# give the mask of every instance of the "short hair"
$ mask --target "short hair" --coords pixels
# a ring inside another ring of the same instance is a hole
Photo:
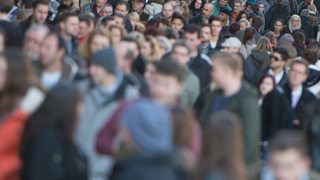
[[[305,34],[301,31],[298,31],[294,32],[292,36],[293,36],[294,42],[295,43],[301,43],[305,44],[305,40],[306,40]]]
[[[113,17],[119,17],[123,19],[123,22],[125,25],[127,21],[127,17],[121,14],[114,14]]]
[[[172,48],[172,52],[176,47],[185,47],[188,51],[189,55],[191,51],[191,47],[188,45],[189,44],[182,40],[178,40],[173,44]]]
[[[291,149],[297,150],[300,155],[304,156],[308,156],[309,151],[308,148],[308,144],[307,144],[305,135],[301,132],[296,130],[283,130],[279,132],[278,132],[271,141],[270,146],[271,153],[282,151],[285,151]]]
[[[128,2],[121,0],[122,1],[117,2],[115,6],[116,7],[119,5],[125,5],[126,8],[129,12],[130,8],[130,4]]]
[[[210,30],[210,34],[212,34],[212,29],[210,25],[208,24],[202,24],[201,27],[201,29],[205,27],[208,27]]]
[[[197,37],[200,38],[201,36],[201,29],[199,25],[195,24],[189,24],[185,26],[184,29],[184,33],[190,33],[192,34],[197,33]]]
[[[127,16],[129,20],[136,21],[140,21],[140,17],[138,13],[136,12],[130,12]]]
[[[175,61],[168,59],[164,59],[160,61],[155,63],[155,65],[157,73],[168,76],[172,76],[178,80],[178,82],[184,82],[183,73],[184,75],[182,67],[179,66]]]
[[[242,76],[243,74],[243,66],[244,68],[242,57],[241,59],[240,55],[234,53],[220,52],[215,52],[211,57],[212,61],[214,62],[218,61],[222,64],[231,69],[235,74],[235,75],[239,75]]]
[[[106,26],[109,21],[114,21],[114,19],[115,21],[114,16],[113,16],[109,15],[111,16],[102,17],[102,18],[100,22],[101,25]]]
[[[292,68],[294,64],[299,64],[304,65],[306,70],[305,74],[308,75],[309,71],[309,66],[308,68],[309,64],[308,61],[303,58],[299,57],[300,58],[295,58],[297,59],[293,60],[290,66],[290,68]]]
[[[48,5],[49,7],[49,1],[47,0],[35,0],[34,2],[33,0],[32,7],[34,10],[39,4],[44,5]]]
[[[273,52],[279,53],[281,56],[282,60],[287,61],[287,60],[289,56],[288,51],[285,49],[281,47],[278,47],[274,48]]]
[[[303,9],[301,12],[300,16],[304,16],[309,17],[309,10],[307,9]]]
[[[80,16],[79,17],[79,22],[85,22],[85,24],[89,27],[92,21],[93,23],[94,19],[92,16],[88,15],[82,15]]]
[[[51,32],[49,33],[44,37],[47,38],[50,36],[54,36],[57,40],[58,45],[58,49],[61,49],[66,50],[66,47],[65,42],[60,35],[61,34],[59,34],[56,32]]]
[[[113,6],[109,3],[107,3],[102,6],[104,7],[111,7],[113,10]]]
[[[171,20],[172,23],[174,19],[179,19],[184,23],[182,24],[186,24],[186,22],[182,14],[177,12],[175,12],[172,17]]]
[[[13,6],[14,5],[14,1],[12,0],[0,0],[0,12],[9,13]]]
[[[252,22],[252,26],[256,28],[261,28],[259,27],[263,26],[265,21],[264,21],[263,17],[257,15],[253,17]]]
[[[59,24],[61,22],[65,22],[71,17],[79,17],[76,13],[72,12],[66,12],[68,13],[63,13],[58,19]]]
[[[215,16],[211,16],[209,19],[209,24],[210,24],[214,21],[220,21],[218,22],[222,23],[221,19],[219,17]]]

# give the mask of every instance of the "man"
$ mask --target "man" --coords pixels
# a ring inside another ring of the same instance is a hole
[[[43,40],[49,32],[49,30],[47,26],[38,24],[34,24],[36,25],[32,25],[26,32],[24,41],[23,46],[23,52],[26,57],[29,61],[34,61],[39,60],[41,45],[43,44],[41,44]]]
[[[125,17],[126,17],[125,21],[124,19],[125,26],[125,30],[126,28],[127,32],[131,32],[132,30],[132,26],[129,20],[127,20],[127,18],[128,12],[129,14],[130,7],[129,3],[125,1],[120,1],[116,4],[115,9],[115,14],[121,15]]]
[[[200,26],[204,24],[208,24],[210,18],[213,13],[213,7],[212,3],[205,3],[202,9],[201,14],[195,16],[189,20],[189,24],[195,24],[200,25]]]
[[[104,4],[100,12],[100,16],[103,17],[111,16],[113,13],[113,6],[111,4],[107,3],[105,4]]]
[[[310,166],[311,164],[311,160],[309,154],[309,150],[306,138],[301,132],[293,131],[283,131],[278,133],[272,141],[270,147],[271,152],[270,161],[271,170],[270,174],[263,174],[263,176],[270,177],[267,179],[291,180],[295,179],[316,180],[320,179],[320,175],[312,171]]]
[[[208,51],[208,56],[211,56],[214,52],[219,51],[221,47],[221,43],[224,41],[224,37],[221,35],[222,25],[221,19],[218,17],[217,17],[214,16],[209,19],[209,23],[211,26],[212,31],[212,35],[210,41],[210,45]]]
[[[208,53],[210,42],[212,34],[212,30],[210,25],[208,24],[203,24],[201,27],[201,44],[199,48],[200,48],[201,52],[207,55]]]
[[[301,16],[300,14],[301,22],[301,28],[303,31],[305,35],[305,39],[307,40],[312,39],[316,39],[316,38],[312,24],[309,18],[309,10],[305,9],[301,11]]]
[[[211,113],[221,110],[229,110],[240,117],[243,130],[244,154],[244,159],[247,165],[251,167],[255,166],[259,160],[259,151],[260,129],[260,113],[257,104],[257,98],[250,86],[242,81],[243,71],[243,63],[241,57],[236,54],[221,52],[217,52],[211,57],[214,62],[214,65],[211,71],[212,81],[220,88],[207,93],[205,104],[201,111],[199,120],[204,127]]]
[[[89,3],[85,4],[82,9],[82,14],[86,14],[93,13],[93,14],[97,20],[98,19],[101,17],[101,12],[103,8],[107,1],[108,0],[96,0]]]
[[[233,9],[231,17],[231,24],[236,21],[236,19],[238,16],[240,12],[240,11],[244,10],[244,2],[241,0],[237,0],[235,1],[234,2]]]
[[[47,89],[51,89],[55,86],[60,83],[66,83],[71,84],[73,81],[76,74],[77,74],[78,68],[74,61],[66,56],[66,51],[64,43],[62,39],[58,34],[54,33],[50,33],[45,36],[42,42],[40,50],[40,57],[39,61],[34,61],[35,70],[38,75],[40,79],[41,84]]]
[[[226,9],[230,11],[232,11],[232,8],[228,5],[227,0],[217,0],[216,2],[212,3],[214,8],[213,13],[214,16],[219,16],[220,12],[222,9]]]
[[[80,120],[76,129],[76,134],[75,138],[77,143],[82,149],[88,160],[89,180],[103,180],[108,177],[113,165],[113,156],[98,154],[95,149],[96,137],[98,132],[110,117],[118,106],[120,101],[125,98],[134,97],[138,96],[138,91],[135,87],[131,85],[126,77],[122,72],[118,70],[116,63],[117,59],[114,50],[110,48],[100,50],[93,54],[92,61],[90,68],[90,73],[92,80],[85,81],[79,84],[79,88],[84,92],[84,110],[80,116]]]
[[[90,34],[94,29],[94,18],[89,15],[84,15],[79,17],[79,28],[78,33],[76,37],[78,42],[80,45],[83,44]]]
[[[73,55],[77,54],[78,49],[78,44],[76,41],[76,37],[79,31],[79,18],[77,14],[73,13],[66,13],[62,15],[59,22],[60,34],[65,43],[66,49],[67,49],[66,54],[71,57]]]
[[[316,96],[303,86],[303,84],[306,80],[308,76],[309,71],[308,64],[305,60],[301,59],[300,60],[296,60],[292,62],[291,67],[289,71],[288,78],[288,83],[284,88],[284,93],[293,110],[296,119],[293,122],[294,127],[301,129],[304,127],[303,116],[303,111],[306,105],[316,100]]]
[[[178,40],[173,46],[172,51],[170,57],[171,55],[172,60],[178,63],[181,67],[182,68],[184,68],[184,89],[181,95],[182,102],[189,107],[192,107],[195,103],[200,93],[200,83],[198,78],[189,68],[187,64],[190,60],[190,57],[191,49],[188,44],[183,41]]]
[[[265,20],[265,28],[266,30],[270,30],[273,28],[274,24],[277,19],[280,19],[285,22],[290,16],[290,12],[288,6],[287,7],[284,3],[284,0],[277,0],[275,4],[271,6],[266,15]]]
[[[222,23],[222,28],[221,32],[222,36],[227,36],[229,35],[229,31],[230,21],[229,19],[231,15],[231,11],[230,11],[226,9],[222,9],[220,12],[219,17]]]
[[[26,20],[20,23],[20,25],[23,35],[24,35],[27,29],[33,24],[45,24],[46,20],[48,16],[49,10],[49,2],[45,0],[37,0],[33,2],[32,7],[32,15]]]
[[[155,15],[153,19],[152,17],[153,20],[158,20],[162,18],[167,19],[170,23],[174,12],[174,8],[170,2],[168,1],[169,2],[165,2],[163,5],[161,13]]]
[[[146,0],[133,0],[132,5],[131,13],[132,12],[137,12],[140,17],[140,21],[144,23],[145,25],[148,20],[149,20],[150,16],[150,15],[145,12],[144,13],[144,8],[145,8],[148,1]]]
[[[257,74],[255,82],[257,83],[262,76],[267,73],[267,74],[271,74],[275,79],[276,84],[282,87],[283,87],[287,84],[288,80],[287,74],[285,70],[286,63],[289,56],[287,50],[283,48],[279,47],[278,47],[274,49],[270,56],[270,64],[268,68],[262,70]]]
[[[120,14],[117,14],[113,15],[115,22],[115,24],[123,28],[125,28],[126,22],[128,21],[127,17]]]

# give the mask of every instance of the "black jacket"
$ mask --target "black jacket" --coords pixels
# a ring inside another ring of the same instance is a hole
[[[5,44],[6,48],[11,47],[21,47],[22,45],[23,40],[22,35],[21,27],[17,23],[11,22],[4,20],[0,20],[0,27],[3,28],[3,29],[5,33]]]
[[[203,19],[201,15],[202,14],[197,14],[199,15],[194,16],[189,20],[189,24],[196,24],[200,26],[204,24]]]
[[[270,8],[267,13],[266,18],[265,29],[269,30],[272,29],[274,24],[277,19],[281,19],[283,20],[287,19],[290,15],[290,12],[288,6],[281,4],[277,3],[270,7]]]
[[[313,30],[313,27],[308,17],[304,16],[300,16],[301,20],[301,28],[304,32],[305,34],[306,40],[311,39],[312,39],[316,38]]]
[[[267,74],[269,69],[263,69],[259,71],[258,71],[255,77],[255,80],[254,81],[256,85],[257,85],[260,79],[263,75]],[[285,71],[284,69],[284,73],[281,79],[277,85],[278,85],[283,88],[288,82],[288,77],[286,72]]]
[[[269,54],[266,52],[259,52],[254,50],[253,49],[252,54],[250,54],[246,60],[247,61],[251,64],[253,68],[254,74],[258,74],[256,73],[262,68],[264,63],[265,63],[266,59],[267,61],[269,57]]]

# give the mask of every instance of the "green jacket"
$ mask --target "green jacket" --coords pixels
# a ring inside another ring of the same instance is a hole
[[[222,8],[223,10],[223,8],[219,6],[219,1],[215,1],[217,2],[212,3],[213,7],[213,14],[212,15],[219,17],[219,15]],[[227,4],[225,8],[225,9],[229,9],[227,10],[232,11],[232,8]]]

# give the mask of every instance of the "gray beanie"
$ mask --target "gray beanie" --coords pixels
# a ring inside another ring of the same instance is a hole
[[[292,35],[288,33],[284,34],[281,36],[279,40],[278,45],[292,45],[292,44],[294,40]]]
[[[99,50],[93,54],[92,59],[93,63],[94,63],[101,66],[107,71],[112,74],[116,74],[117,72],[116,56],[114,50],[111,48],[107,48]]]
[[[172,132],[172,122],[170,110],[165,107],[147,98],[143,98],[138,100],[125,109],[120,117],[121,123],[125,126],[133,140],[139,152],[145,155],[150,156],[161,154],[169,153],[172,149],[172,141],[173,137]]]

